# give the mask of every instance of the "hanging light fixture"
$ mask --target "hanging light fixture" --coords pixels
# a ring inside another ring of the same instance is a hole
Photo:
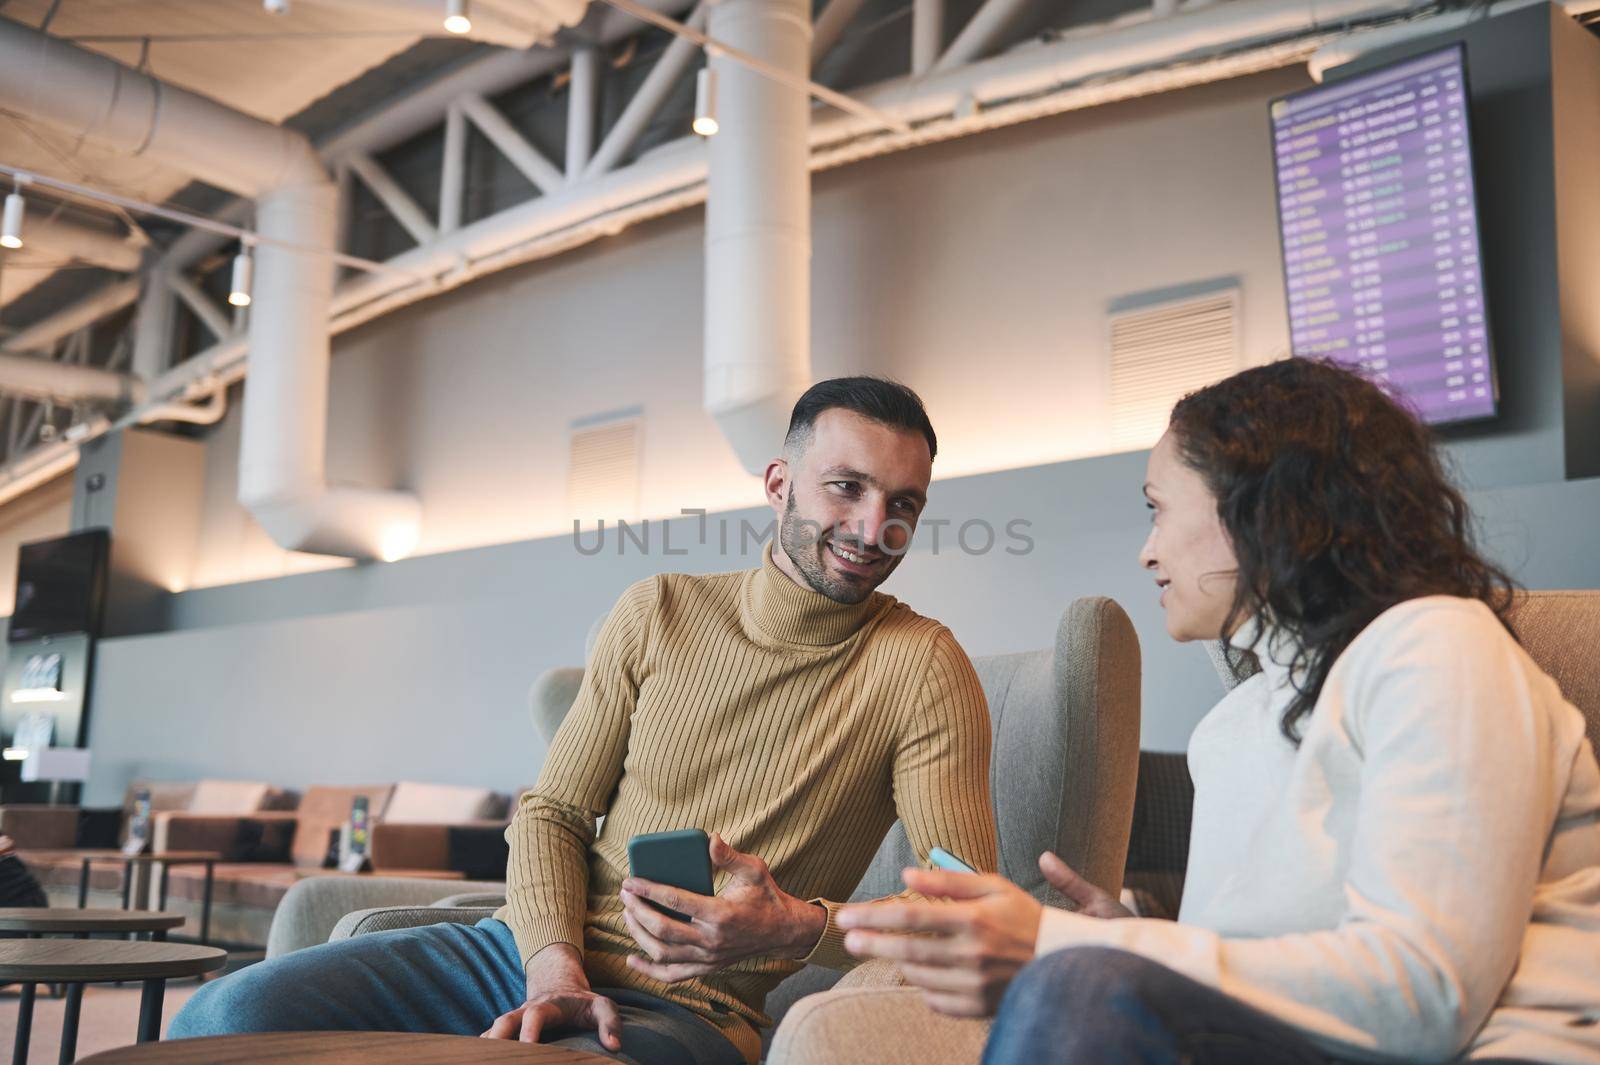
[[[17,249],[23,246],[22,231],[25,207],[25,201],[20,192],[15,191],[6,196],[3,213],[3,223],[0,223],[0,248]]]
[[[242,243],[240,253],[234,258],[228,301],[230,305],[241,308],[250,306],[252,301],[253,262],[251,244],[247,241]]]
[[[708,64],[700,69],[697,76],[695,116],[692,123],[692,128],[695,133],[703,137],[709,137],[718,133],[719,125],[716,115],[716,75]]]
[[[473,27],[467,11],[467,0],[446,0],[446,16],[443,23],[444,27],[448,32],[459,35],[469,33]]]

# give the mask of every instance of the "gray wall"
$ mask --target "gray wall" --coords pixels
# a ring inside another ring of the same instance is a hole
[[[200,547],[188,590],[170,602],[171,631],[104,641],[98,676],[91,801],[112,801],[131,775],[259,777],[287,785],[417,778],[511,788],[535,778],[543,755],[528,726],[526,688],[543,668],[579,662],[584,632],[630,580],[661,569],[726,570],[755,557],[695,545],[692,520],[674,526],[673,544],[690,554],[577,553],[565,504],[565,436],[573,418],[635,405],[644,409],[642,515],[660,517],[690,506],[731,513],[733,535],[760,495],[700,408],[701,219],[697,211],[657,222],[545,264],[512,271],[368,325],[340,340],[334,362],[329,467],[333,479],[410,486],[427,508],[422,557],[391,565],[343,566],[278,551],[234,503],[237,410],[208,439]],[[1143,454],[1103,455],[1109,419],[1104,310],[1118,296],[1229,276],[1242,284],[1244,362],[1277,358],[1287,348],[1265,102],[1305,83],[1300,72],[1279,72],[1072,115],[872,161],[819,176],[815,184],[814,341],[816,376],[863,370],[898,375],[925,395],[942,440],[929,518],[1031,521],[1031,553],[966,555],[946,530],[937,556],[925,536],[886,589],[950,625],[973,655],[1045,646],[1073,596],[1110,593],[1130,610],[1144,646],[1145,746],[1178,749],[1219,690],[1202,653],[1166,640],[1150,583],[1133,561],[1148,526],[1139,496]],[[1499,458],[1492,433],[1458,447],[1493,549],[1534,585],[1597,586],[1600,572],[1577,532],[1600,521],[1600,482],[1573,482]]]

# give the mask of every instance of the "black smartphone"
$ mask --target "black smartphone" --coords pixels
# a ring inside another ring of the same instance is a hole
[[[631,876],[707,896],[714,895],[708,835],[699,828],[644,834],[632,837],[627,845]],[[670,918],[687,923],[692,919],[685,914],[646,899],[644,901]]]

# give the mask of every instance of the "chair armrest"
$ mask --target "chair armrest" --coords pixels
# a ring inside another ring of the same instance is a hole
[[[878,988],[893,988],[904,987],[907,983],[900,969],[892,962],[882,959],[875,959],[856,966],[845,973],[835,986],[838,990]]]
[[[864,989],[836,989],[804,997],[791,1007],[774,1035],[766,1065],[918,1065],[936,1061],[948,1065],[976,1065],[980,1060],[988,1033],[989,1021],[953,1018],[933,1012],[924,1004],[922,991],[911,988],[872,987]]]
[[[76,846],[80,808],[76,806],[57,806],[25,804],[0,805],[0,833],[11,837],[20,850],[69,849]]]
[[[446,824],[428,824],[379,822],[372,827],[370,856],[374,870],[397,869],[455,871],[474,879],[503,879],[509,851],[503,837],[508,822],[491,820]]]
[[[504,884],[487,882],[372,876],[330,876],[310,876],[293,884],[279,903],[268,933],[267,958],[326,942],[342,917],[353,911],[376,907],[427,907],[438,901],[461,894],[465,890],[504,893]]]
[[[210,851],[220,853],[227,862],[291,862],[290,850],[297,824],[293,811],[260,812],[244,816],[195,814],[168,811],[156,813],[152,819],[152,851]]]
[[[330,941],[345,939],[372,933],[419,927],[443,923],[474,924],[493,915],[494,909],[482,907],[444,907],[434,905],[418,907],[379,907],[360,910],[347,914],[339,920],[329,937]]]
[[[503,886],[500,891],[474,891],[457,894],[439,900],[431,905],[442,907],[475,908],[488,908],[497,910],[507,903]]]

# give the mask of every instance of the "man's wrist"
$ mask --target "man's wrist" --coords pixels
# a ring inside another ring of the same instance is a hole
[[[543,989],[553,985],[579,983],[587,988],[587,977],[583,970],[582,957],[578,950],[570,944],[562,942],[554,942],[537,951],[525,964],[526,985],[530,993],[538,986]]]
[[[828,918],[827,908],[816,902],[800,902],[799,901],[795,911],[794,932],[788,957],[796,960],[803,959],[813,952],[826,930]]]

